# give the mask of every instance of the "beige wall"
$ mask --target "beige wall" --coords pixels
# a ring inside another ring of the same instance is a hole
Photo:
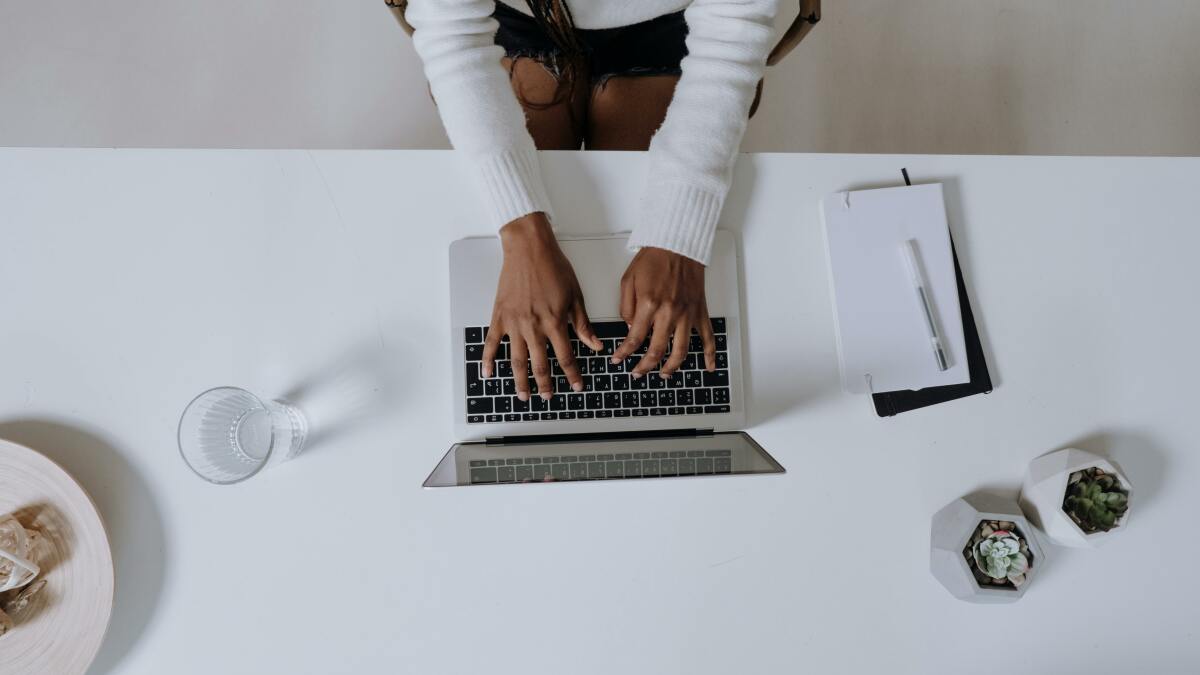
[[[1090,154],[1200,154],[1200,0],[825,0],[825,20],[787,61],[769,72],[763,105],[743,145],[749,151]],[[95,3],[0,0],[0,145],[264,147],[446,147],[446,139],[427,96],[416,55],[379,0],[193,1],[110,0]],[[795,11],[787,0],[783,25]]]

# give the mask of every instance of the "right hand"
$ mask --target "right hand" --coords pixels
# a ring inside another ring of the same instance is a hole
[[[529,364],[537,386],[537,393],[546,401],[554,394],[554,382],[546,347],[550,343],[573,391],[582,392],[583,386],[567,329],[570,322],[580,340],[596,351],[604,350],[588,320],[582,293],[571,265],[559,247],[545,214],[538,212],[513,220],[500,230],[504,258],[492,318],[484,348],[482,365],[484,377],[491,377],[494,371],[494,359],[503,336],[508,335],[517,396],[521,400],[528,400],[530,393],[529,380],[524,375]]]

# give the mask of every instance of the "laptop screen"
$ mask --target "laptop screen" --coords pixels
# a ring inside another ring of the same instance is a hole
[[[452,447],[424,483],[424,487],[438,487],[536,483],[593,480],[617,480],[783,473],[784,468],[743,431],[698,436],[682,436],[647,438],[604,438],[543,441],[524,439],[515,443],[494,444],[476,443],[457,444]]]

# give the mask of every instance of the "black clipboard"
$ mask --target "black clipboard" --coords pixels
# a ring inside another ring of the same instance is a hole
[[[937,386],[914,391],[910,390],[876,393],[872,396],[877,416],[888,417],[901,413],[973,395],[990,393],[993,388],[979,334],[970,304],[957,254],[951,237],[952,252],[968,362],[969,382],[964,384]],[[907,170],[901,169],[906,185],[911,185]]]

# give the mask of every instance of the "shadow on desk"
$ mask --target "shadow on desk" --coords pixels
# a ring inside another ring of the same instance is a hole
[[[105,639],[89,672],[102,674],[114,671],[139,638],[154,616],[164,582],[166,548],[164,527],[155,497],[144,477],[121,453],[97,433],[53,420],[41,419],[19,419],[0,422],[0,437],[29,447],[43,454],[61,466],[79,482],[95,503],[105,524],[114,556],[116,583],[113,613]]]

